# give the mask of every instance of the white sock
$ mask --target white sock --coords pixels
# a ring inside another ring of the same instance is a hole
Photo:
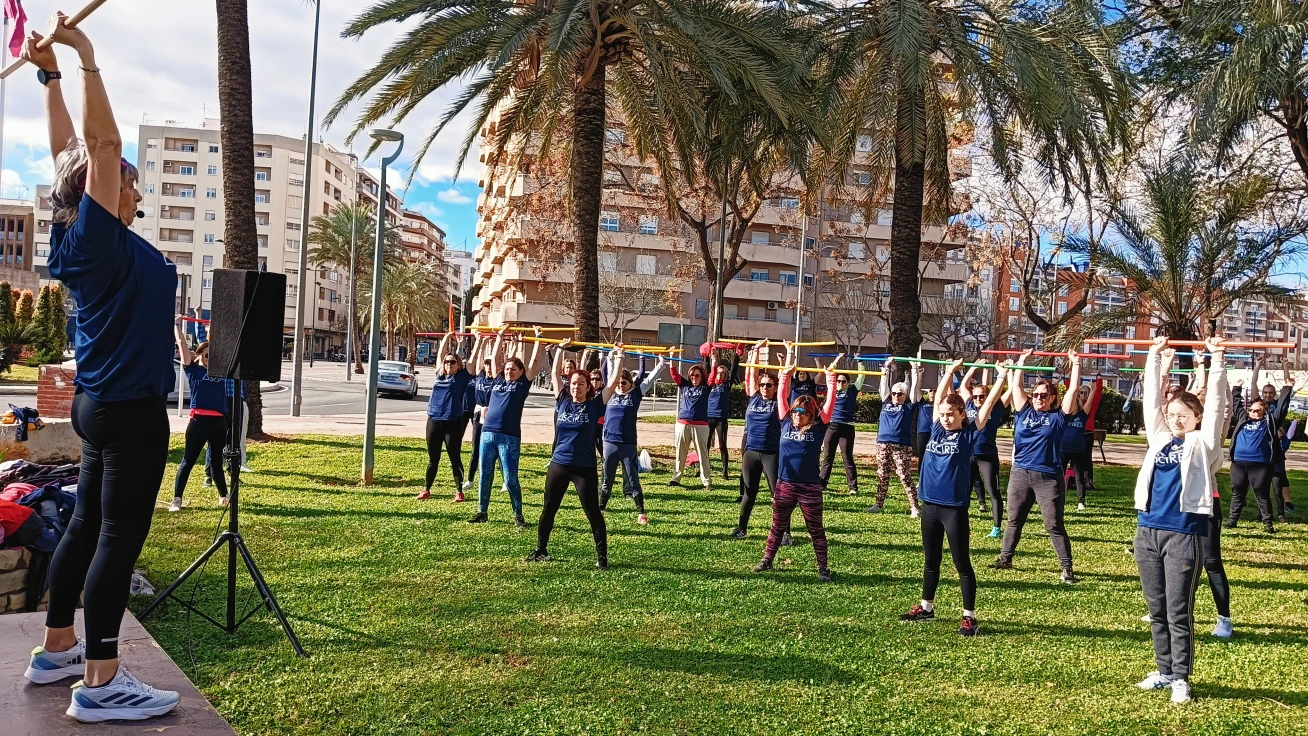
[[[965,609],[963,611],[963,617],[975,619],[974,611]]]
[[[922,609],[928,613],[933,612],[934,608],[933,601],[921,600],[920,603]]]

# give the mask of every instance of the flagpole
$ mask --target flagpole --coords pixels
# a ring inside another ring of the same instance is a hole
[[[0,77],[0,190],[2,190],[2,184],[4,156],[4,131],[5,105],[7,80]],[[3,31],[0,37],[4,39],[6,49],[0,57],[5,62],[0,68],[7,67],[10,61],[10,54],[8,50],[10,25],[7,13],[3,22]]]

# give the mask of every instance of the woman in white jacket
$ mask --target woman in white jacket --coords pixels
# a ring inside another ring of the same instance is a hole
[[[1194,601],[1203,559],[1202,538],[1207,534],[1216,474],[1222,464],[1222,430],[1227,388],[1225,371],[1215,370],[1205,404],[1188,391],[1159,406],[1162,387],[1161,355],[1167,340],[1160,336],[1151,347],[1146,362],[1142,397],[1148,449],[1138,477],[1134,496],[1139,519],[1134,551],[1151,620],[1153,645],[1158,668],[1137,685],[1144,690],[1170,688],[1172,702],[1183,703],[1192,699],[1188,679],[1192,670]],[[1207,345],[1215,366],[1224,365],[1224,349],[1220,339],[1210,338]]]

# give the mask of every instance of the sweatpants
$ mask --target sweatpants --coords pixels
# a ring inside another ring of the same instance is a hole
[[[1192,671],[1194,648],[1194,604],[1200,569],[1201,537],[1181,532],[1139,527],[1135,538],[1134,555],[1140,574],[1142,587],[1151,618],[1152,637],[1158,671],[1163,675],[1179,679],[1187,679]]]
[[[763,452],[752,450],[745,450],[743,457],[740,478],[741,497],[740,502],[741,507],[738,528],[746,530],[758,495],[762,478],[766,476],[770,493],[775,494],[777,483],[778,454],[774,452]]]
[[[675,425],[674,440],[676,448],[676,464],[670,481],[679,482],[682,476],[687,456],[692,444],[699,458],[700,473],[702,484],[707,487],[710,483],[709,472],[708,439],[708,425],[692,425],[679,422]]]
[[[637,445],[633,443],[617,443],[604,441],[603,464],[603,480],[600,490],[600,510],[605,509],[609,500],[619,464],[622,468],[624,479],[624,494],[633,500],[639,513],[644,515],[643,492],[639,477],[639,469],[637,459]]]
[[[222,465],[223,449],[227,441],[227,421],[225,416],[197,415],[191,417],[186,430],[184,454],[176,474],[174,488],[174,498],[182,498],[192,470],[202,453],[208,447],[208,477],[212,478],[220,497],[227,497],[227,485]]]
[[[49,601],[46,626],[52,628],[72,627],[79,597],[84,597],[86,659],[105,660],[117,658],[119,630],[128,599],[133,568],[148,534],[167,459],[170,430],[164,396],[116,402],[98,402],[79,391],[73,397],[71,417],[72,428],[82,440],[82,455],[75,508],[70,522],[52,558],[49,570]]]
[[[795,483],[779,480],[773,490],[773,518],[763,557],[769,562],[774,559],[783,534],[789,530],[794,509],[798,504],[812,541],[819,570],[828,568],[828,544],[823,523],[823,491],[821,483]]]
[[[463,416],[447,420],[436,420],[429,417],[426,426],[426,439],[428,458],[426,473],[425,489],[430,491],[437,473],[443,447],[448,456],[456,490],[461,489],[464,479],[464,470],[461,454],[461,449],[465,427],[465,420]]]
[[[992,516],[992,526],[998,528],[1004,526],[1004,502],[999,483],[1000,477],[1000,458],[996,455],[973,455],[971,459],[971,468],[972,484],[977,490],[978,497],[983,508],[987,508]]]
[[[1089,462],[1089,451],[1074,453],[1065,450],[1063,464],[1065,480],[1069,467],[1072,471],[1072,478],[1077,490],[1078,503],[1084,503],[1086,498],[1086,475]]]
[[[828,426],[823,443],[820,476],[824,489],[828,484],[834,463],[836,449],[839,447],[845,472],[847,487],[851,495],[858,492],[858,478],[853,453],[855,441],[855,425],[847,423],[833,423]]]
[[[1228,523],[1233,526],[1238,522],[1247,500],[1247,495],[1252,486],[1258,508],[1260,521],[1265,524],[1272,522],[1272,505],[1270,495],[1271,484],[1274,473],[1272,463],[1264,463],[1233,461],[1230,467],[1230,474],[1232,489],[1232,497]]]
[[[1010,562],[1020,540],[1023,528],[1034,504],[1039,503],[1043,521],[1062,569],[1071,570],[1073,561],[1068,536],[1064,527],[1065,488],[1058,474],[1045,473],[1015,467],[1011,470],[1007,491],[1008,516],[1000,557],[1003,562]]]
[[[504,482],[507,486],[515,516],[522,515],[522,494],[518,476],[518,470],[520,454],[520,437],[483,429],[481,435],[479,497],[479,512],[488,513],[496,460],[499,461]]]
[[[480,439],[482,431],[482,424],[479,413],[474,412],[471,416],[472,438],[471,456],[467,471],[467,483],[475,482],[480,463]]]
[[[947,537],[953,563],[960,580],[964,610],[975,610],[975,603],[977,584],[970,557],[970,528],[967,506],[952,507],[923,502],[920,516],[925,560],[922,600],[934,601],[939,582],[944,542]]]
[[[882,507],[889,490],[890,476],[892,470],[899,479],[909,500],[911,509],[918,509],[917,491],[912,476],[912,448],[904,444],[876,442],[877,474],[878,472],[877,485],[876,506]]]
[[[544,553],[548,550],[548,544],[554,525],[555,518],[570,484],[576,487],[582,508],[590,526],[598,558],[607,560],[607,535],[604,517],[599,506],[597,469],[593,466],[579,466],[551,463],[545,478],[543,507],[538,529],[538,540],[537,551]]]
[[[1221,555],[1220,538],[1222,523],[1220,499],[1214,497],[1212,514],[1209,519],[1208,534],[1200,538],[1204,566],[1218,615],[1230,618],[1230,588]]]
[[[729,453],[726,442],[729,423],[727,417],[721,418],[709,418],[708,423],[708,446],[711,450],[715,442],[720,452],[723,474],[723,478],[729,478]]]

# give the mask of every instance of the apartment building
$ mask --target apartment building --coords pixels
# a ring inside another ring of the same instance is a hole
[[[38,291],[40,287],[39,275],[34,268],[34,203],[22,200],[0,199],[0,279],[8,282],[13,289]]]
[[[53,212],[50,197],[51,185],[36,185],[35,190],[35,196],[32,206],[34,224],[33,241],[33,267],[42,283],[50,280],[47,262],[50,244],[50,231],[53,220]]]
[[[1229,307],[1219,321],[1220,334],[1229,340],[1243,340],[1293,343],[1291,348],[1265,349],[1266,365],[1280,367],[1284,362],[1296,368],[1308,368],[1308,355],[1304,332],[1308,329],[1308,295],[1302,295],[1288,308],[1278,308],[1261,299],[1239,301]],[[1234,360],[1234,364],[1250,365],[1251,360]]]

